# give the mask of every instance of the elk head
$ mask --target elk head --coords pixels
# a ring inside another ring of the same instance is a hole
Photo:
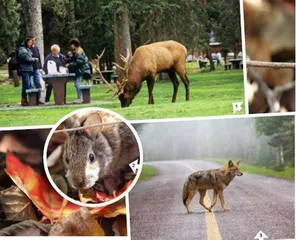
[[[96,65],[92,65],[99,75],[101,80],[103,81],[109,90],[108,91],[108,92],[112,91],[113,93],[114,94],[110,97],[113,98],[117,95],[121,103],[121,107],[128,107],[131,103],[135,95],[132,90],[128,85],[128,73],[129,63],[130,53],[128,49],[127,50],[127,55],[125,58],[124,56],[120,54],[120,58],[124,63],[124,67],[123,67],[116,63],[113,63],[116,67],[122,71],[123,71],[123,78],[116,81],[117,89],[118,90],[114,89],[104,77],[100,69],[100,61],[105,51],[105,48],[100,55],[97,55],[96,61]]]
[[[121,103],[121,107],[128,107],[132,102],[132,101],[136,94],[135,90],[132,86],[132,84],[129,84],[128,79],[129,62],[130,56],[130,52],[128,48],[127,49],[127,53],[126,57],[120,54],[120,57],[124,64],[124,67],[123,67],[116,63],[112,63],[120,70],[123,71],[123,77],[116,82],[118,89],[118,97]]]

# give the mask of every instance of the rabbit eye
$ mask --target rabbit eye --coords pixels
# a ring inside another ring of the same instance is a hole
[[[91,152],[89,155],[89,162],[92,163],[94,162],[95,158],[93,154]]]

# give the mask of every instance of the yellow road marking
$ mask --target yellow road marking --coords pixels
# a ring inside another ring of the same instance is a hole
[[[220,234],[218,226],[215,215],[213,209],[212,212],[207,212],[209,211],[205,210],[205,214],[207,231],[207,239],[210,240],[222,240],[222,238]],[[206,197],[205,195],[204,201],[206,206],[210,206],[211,204],[211,200],[207,192]],[[192,171],[195,172],[196,170],[185,164],[182,164]]]
[[[214,212],[214,210],[211,211],[213,212],[207,212],[209,211],[205,210],[205,214],[207,230],[207,239],[210,240],[221,240],[222,238],[220,234],[218,226]],[[208,193],[207,193],[204,200],[206,206],[210,206],[211,205],[211,201],[209,196]]]

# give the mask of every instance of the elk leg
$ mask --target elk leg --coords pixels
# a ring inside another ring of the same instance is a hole
[[[179,82],[175,73],[176,72],[168,72],[169,77],[173,84],[173,92],[172,101],[173,103],[176,102],[176,98],[178,90],[179,84]]]
[[[186,101],[189,101],[190,100],[189,85],[189,80],[186,74],[184,69],[180,70],[181,69],[176,69],[176,71],[180,77],[185,87],[186,95]]]
[[[154,84],[154,79],[151,78],[146,80],[147,82],[148,91],[149,97],[148,104],[154,104],[153,90]]]

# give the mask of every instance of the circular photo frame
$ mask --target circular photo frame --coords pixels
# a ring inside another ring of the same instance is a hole
[[[45,172],[50,183],[57,192],[63,197],[69,201],[78,205],[88,207],[102,207],[117,202],[129,193],[136,183],[141,173],[143,162],[143,152],[141,143],[138,135],[133,126],[129,123],[120,115],[112,111],[102,108],[91,107],[79,109],[68,114],[61,119],[51,130],[46,140],[43,155],[44,166]]]

